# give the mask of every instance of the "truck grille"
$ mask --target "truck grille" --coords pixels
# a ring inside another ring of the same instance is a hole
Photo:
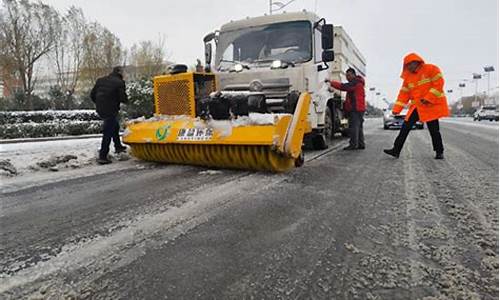
[[[267,98],[281,98],[286,97],[290,90],[291,85],[288,78],[281,78],[277,79],[272,79],[259,81],[262,85],[262,90],[257,92],[261,92],[265,94]],[[225,91],[249,91],[250,89],[251,82],[247,83],[228,84],[224,88]]]

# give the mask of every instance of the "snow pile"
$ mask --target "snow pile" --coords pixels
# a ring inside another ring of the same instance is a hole
[[[17,170],[12,164],[10,161],[10,159],[3,159],[5,160],[0,160],[0,174],[8,176],[14,176],[18,174]]]
[[[223,172],[219,170],[204,170],[206,171],[201,171],[197,174],[202,175],[215,175],[222,174]]]
[[[245,126],[272,125],[276,124],[278,120],[282,117],[286,115],[291,115],[289,114],[279,114],[271,113],[267,114],[261,113],[250,113],[248,117],[246,116],[239,117],[239,118],[232,121],[232,123],[234,127]]]
[[[153,117],[149,118],[145,118],[144,116],[126,121],[126,125],[130,125],[138,123],[146,123],[162,121],[170,121],[183,120],[187,120],[192,119],[192,117],[185,115],[154,115]]]
[[[2,170],[9,169],[16,170],[15,174],[9,171],[12,175],[23,176],[30,173],[48,171],[57,171],[63,169],[75,169],[95,163],[96,154],[101,142],[101,138],[89,138],[91,139],[68,140],[51,141],[1,144],[0,149],[0,165]],[[3,178],[9,174],[1,173]]]
[[[75,162],[78,157],[74,155],[61,155],[59,156],[53,156],[46,160],[43,160],[36,163],[36,165],[42,168],[46,168],[52,170],[57,170],[55,167],[60,164],[64,164],[69,162],[73,160]],[[75,164],[71,164],[71,166],[79,167],[79,166]]]
[[[225,120],[209,120],[207,123],[208,127],[214,129],[214,131],[218,132],[221,137],[227,137],[231,135],[232,133],[232,129],[233,127],[231,121]]]

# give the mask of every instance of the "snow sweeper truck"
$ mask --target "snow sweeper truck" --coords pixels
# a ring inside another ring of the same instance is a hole
[[[343,93],[329,91],[323,79],[345,80],[345,71],[349,66],[354,68],[363,76],[365,72],[365,60],[342,27],[335,27],[314,14],[305,11],[257,17],[229,22],[216,31],[204,36],[206,69],[202,72],[188,72],[186,65],[174,65],[169,68],[169,74],[154,77],[155,115],[152,119],[129,121],[123,141],[130,145],[132,154],[141,159],[168,163],[201,165],[209,167],[232,168],[283,172],[303,163],[302,144],[307,142],[317,149],[326,149],[328,140],[337,132],[345,134],[347,122],[342,110]]]

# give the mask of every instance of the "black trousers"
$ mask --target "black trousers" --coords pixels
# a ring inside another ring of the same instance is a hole
[[[394,142],[394,150],[398,153],[400,153],[402,149],[408,135],[411,130],[415,124],[419,119],[418,111],[415,108],[409,118],[409,120],[404,122],[398,136]],[[444,149],[440,132],[439,125],[439,120],[438,119],[426,122],[432,141],[434,151],[438,153],[443,153]]]
[[[111,141],[112,139],[116,150],[116,148],[123,147],[120,140],[119,133],[119,125],[118,116],[103,118],[103,134],[100,151],[99,155],[101,159],[106,159],[108,154]]]
[[[363,130],[363,124],[364,120],[363,118],[364,112],[358,112],[354,111],[349,113],[348,121],[349,126],[350,142],[350,146],[355,147],[365,147],[364,137]]]

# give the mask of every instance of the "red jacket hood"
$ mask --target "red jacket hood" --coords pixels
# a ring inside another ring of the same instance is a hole
[[[402,72],[400,76],[402,79],[406,78],[410,71],[406,70],[406,65],[410,63],[410,62],[417,61],[422,63],[423,65],[425,62],[422,57],[415,53],[410,53],[404,57]]]

